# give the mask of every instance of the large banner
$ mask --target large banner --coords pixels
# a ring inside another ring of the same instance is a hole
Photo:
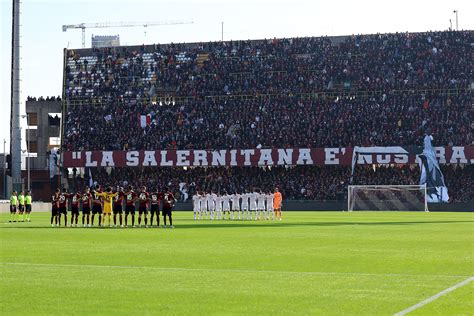
[[[280,149],[276,148],[266,149],[199,150],[167,150],[145,151],[68,151],[63,153],[62,162],[64,167],[137,167],[141,166],[164,167],[207,166],[265,166],[288,165],[351,165],[353,161],[354,147],[344,148],[294,148]],[[357,147],[357,154],[354,161],[355,164],[412,164],[417,163],[417,153],[422,153],[422,147]],[[452,147],[435,147],[435,154],[439,163],[468,164],[474,163],[474,146],[454,146]]]
[[[434,203],[443,202],[449,202],[448,190],[445,184],[444,177],[438,163],[434,149],[432,145],[432,139],[433,139],[431,135],[426,135],[424,138],[424,145],[423,152],[419,155],[421,172],[420,183],[422,185],[426,185],[427,189],[427,196],[428,202]]]

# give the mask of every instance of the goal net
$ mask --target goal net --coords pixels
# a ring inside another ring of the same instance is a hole
[[[428,211],[426,189],[426,185],[350,185],[348,188],[348,211]]]

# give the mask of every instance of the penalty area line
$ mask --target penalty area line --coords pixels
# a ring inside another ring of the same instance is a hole
[[[126,269],[145,269],[161,271],[172,271],[195,272],[219,272],[242,273],[257,273],[280,274],[312,275],[318,276],[330,275],[353,276],[367,276],[390,277],[420,277],[443,278],[453,278],[466,277],[466,275],[437,275],[415,274],[379,273],[339,272],[307,271],[296,271],[274,270],[262,270],[240,269],[219,269],[197,268],[162,267],[144,266],[130,266],[108,265],[80,264],[62,264],[40,263],[8,262],[0,262],[0,265],[34,266],[76,268],[97,268]]]
[[[393,315],[396,316],[402,316],[407,314],[413,311],[434,301],[440,297],[445,295],[461,287],[466,285],[472,281],[474,281],[474,277],[470,277],[442,291],[416,304],[410,307],[395,314]]]

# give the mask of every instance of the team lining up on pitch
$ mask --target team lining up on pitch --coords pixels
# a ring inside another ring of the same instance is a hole
[[[254,215],[255,220],[282,220],[282,214],[281,210],[282,202],[282,196],[277,187],[273,193],[269,192],[265,193],[261,191],[248,192],[241,194],[236,193],[219,195],[212,192],[207,193],[203,192],[195,194],[192,198],[193,204],[194,219],[206,219],[215,220],[224,219],[232,220],[239,219],[252,220]]]
[[[148,192],[146,187],[142,186],[140,192],[135,192],[130,185],[126,191],[121,187],[109,187],[103,192],[98,184],[92,191],[88,186],[84,192],[69,193],[66,189],[57,189],[51,199],[51,227],[61,227],[61,215],[64,215],[64,226],[68,227],[67,216],[69,210],[71,214],[70,227],[78,227],[79,215],[82,211],[82,227],[93,227],[96,215],[98,216],[97,226],[102,227],[107,225],[112,228],[112,213],[114,227],[128,227],[128,220],[130,215],[132,227],[136,227],[135,220],[136,205],[138,204],[138,227],[142,226],[142,219],[146,228],[153,226],[153,222],[156,215],[156,227],[160,227],[160,205],[162,205],[163,227],[174,228],[172,220],[172,211],[177,200],[171,191],[167,188],[162,191]],[[282,195],[276,187],[274,193],[254,192],[227,194],[220,195],[213,192],[199,192],[192,197],[194,218],[196,220],[204,219],[217,220],[253,220],[282,220]],[[31,194],[28,190],[26,195],[13,193],[10,199],[10,222],[23,221],[23,213],[26,208],[27,221],[30,221],[31,205]],[[170,221],[167,227],[167,217]],[[69,209],[69,201],[71,205]]]

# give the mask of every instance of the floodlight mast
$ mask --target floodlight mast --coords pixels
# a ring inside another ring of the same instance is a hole
[[[168,21],[163,21],[141,22],[110,22],[88,23],[70,24],[66,25],[62,25],[62,31],[65,32],[69,29],[82,29],[82,48],[85,48],[85,32],[86,28],[106,28],[129,27],[144,27],[155,26],[178,25],[191,24],[195,23],[191,20],[170,20]]]

